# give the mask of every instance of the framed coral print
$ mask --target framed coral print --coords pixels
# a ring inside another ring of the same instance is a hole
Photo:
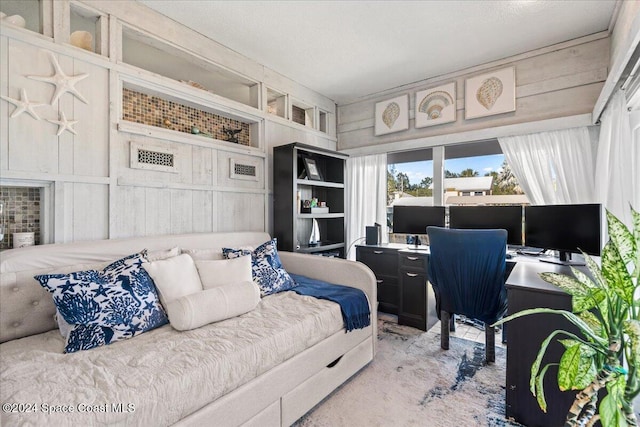
[[[392,99],[376,103],[375,108],[375,135],[378,136],[408,129],[409,125],[408,104],[408,95],[403,95]]]
[[[509,67],[500,70],[470,78],[465,81],[465,119],[470,119],[515,111],[516,110],[515,97],[515,67]]]
[[[456,120],[456,83],[452,82],[447,84],[421,91],[416,93],[415,122],[415,127],[419,128],[437,125],[452,122]]]

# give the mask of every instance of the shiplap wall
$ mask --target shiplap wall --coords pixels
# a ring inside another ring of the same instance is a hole
[[[329,149],[336,149],[335,117],[327,134],[271,115],[263,111],[212,95],[206,101],[207,106],[250,118],[256,125],[258,147],[245,147],[128,123],[121,120],[121,96],[123,79],[150,83],[173,94],[185,91],[189,99],[198,99],[198,92],[181,84],[121,63],[118,49],[123,25],[141,29],[148,33],[258,81],[265,93],[267,86],[283,91],[335,115],[335,104],[330,100],[135,2],[92,1],[82,2],[110,18],[101,22],[101,46],[105,55],[89,53],[67,44],[69,0],[43,0],[45,35],[0,24],[0,95],[19,99],[21,89],[25,89],[31,102],[50,103],[55,87],[48,83],[27,79],[28,75],[51,76],[54,72],[50,54],[54,55],[67,75],[89,74],[75,86],[87,100],[87,105],[67,92],[54,104],[35,108],[41,120],[36,120],[25,113],[10,119],[16,107],[5,100],[0,100],[0,184],[46,187],[48,223],[44,243],[176,233],[247,230],[270,231],[270,196],[271,158],[273,146],[299,141]],[[131,169],[130,147],[131,141],[166,146],[176,153],[177,173]],[[256,181],[230,178],[230,159],[256,165]],[[77,120],[75,136],[67,131],[56,137],[58,127],[46,120],[58,120],[63,110],[68,120]]]
[[[480,135],[484,138],[491,137],[491,129],[591,113],[608,73],[610,40],[606,33],[600,33],[479,66],[398,88],[345,105],[339,105],[337,114],[338,149],[353,153],[394,151],[405,149],[407,141],[413,141],[415,146],[443,145],[436,137],[457,134]],[[468,120],[464,120],[464,100],[465,80],[470,77],[513,65],[516,70],[516,111],[492,116]],[[414,128],[415,92],[446,83],[456,81],[456,122],[423,128]],[[374,137],[374,111],[375,103],[408,93],[410,104],[409,108],[410,124],[408,130]]]

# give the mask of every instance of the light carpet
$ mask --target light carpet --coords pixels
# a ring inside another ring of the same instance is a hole
[[[521,426],[505,419],[505,384],[506,352],[504,348],[496,348],[496,364],[486,365],[484,361],[484,344],[455,337],[450,337],[450,351],[440,350],[439,324],[426,333],[422,331],[380,319],[377,353],[372,362],[294,424],[295,427],[382,426]]]

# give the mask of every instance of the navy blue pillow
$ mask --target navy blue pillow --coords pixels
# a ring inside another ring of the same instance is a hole
[[[222,248],[223,254],[227,259],[236,258],[242,256],[251,255],[252,263],[252,273],[254,282],[258,285],[261,291],[261,296],[266,296],[275,293],[288,290],[296,286],[295,282],[286,271],[283,267],[277,251],[277,241],[275,238],[264,243],[254,250]]]
[[[92,270],[61,274],[38,275],[34,277],[43,287],[53,294],[53,300],[60,314],[66,322],[72,325],[65,347],[65,352],[69,353],[89,349],[132,337],[168,323],[167,317],[159,301],[153,281],[141,265],[146,261],[143,254],[137,253],[113,262],[101,271]]]

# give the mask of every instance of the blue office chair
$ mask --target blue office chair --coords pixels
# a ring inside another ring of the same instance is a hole
[[[430,254],[428,262],[428,276],[436,297],[436,308],[441,321],[441,349],[449,350],[449,331],[453,321],[453,314],[459,314],[485,322],[485,346],[486,362],[491,363],[495,362],[495,330],[490,325],[498,320],[505,314],[507,306],[505,283],[507,231],[500,229],[491,230],[451,229],[429,226],[427,230],[430,248]]]

